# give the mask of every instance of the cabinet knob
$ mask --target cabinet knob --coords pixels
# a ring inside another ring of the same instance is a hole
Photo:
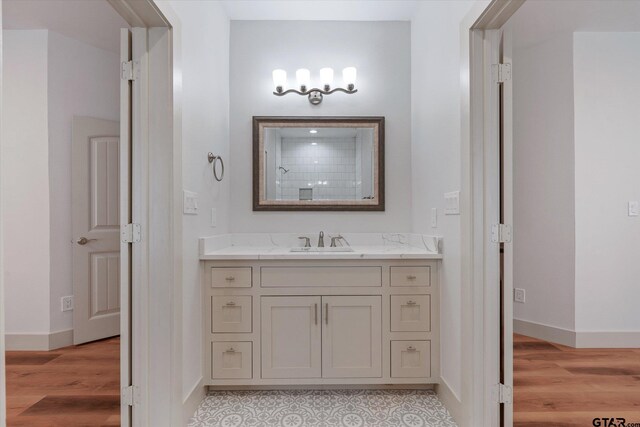
[[[227,353],[235,353],[235,351],[233,347],[232,347],[228,349],[224,352]]]
[[[410,305],[416,305],[416,302],[411,300],[410,300],[405,304]]]
[[[230,277],[226,277],[225,280],[228,281],[234,281],[235,279],[235,277],[233,276],[228,276]]]
[[[417,277],[414,275],[407,275],[407,280],[415,280]]]
[[[407,351],[411,352],[416,351],[416,348],[412,346],[408,346],[407,349]]]
[[[235,302],[231,301],[229,302],[228,302],[224,305],[229,306],[235,306],[236,304]]]

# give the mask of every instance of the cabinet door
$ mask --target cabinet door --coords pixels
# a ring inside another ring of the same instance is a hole
[[[261,297],[261,324],[262,378],[321,378],[321,297]]]
[[[322,372],[324,378],[345,378],[368,377],[373,378],[382,376],[381,300],[381,296],[330,296],[322,297],[323,309],[322,356]]]

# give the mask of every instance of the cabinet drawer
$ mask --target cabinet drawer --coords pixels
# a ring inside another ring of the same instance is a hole
[[[390,266],[390,286],[431,286],[431,268],[428,266]]]
[[[252,342],[212,342],[211,350],[212,354],[211,361],[212,361],[211,372],[212,379],[252,379]]]
[[[211,267],[211,287],[216,288],[227,288],[248,287],[252,287],[252,271],[251,267]]]
[[[325,267],[261,267],[261,287],[339,287],[350,286],[348,287],[382,286],[382,267],[378,266],[364,266],[334,267],[329,266]]]
[[[252,296],[211,296],[211,302],[212,324],[211,329],[212,333],[220,333],[231,332],[235,333],[248,332],[252,331]]]
[[[431,377],[431,341],[391,341],[391,376],[397,378]]]
[[[429,332],[431,328],[430,316],[431,312],[431,299],[430,295],[391,295],[391,331],[398,332],[412,331]]]

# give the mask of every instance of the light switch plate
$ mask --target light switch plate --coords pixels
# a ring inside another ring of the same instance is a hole
[[[431,227],[433,228],[437,228],[437,208],[432,208],[431,211]]]
[[[190,191],[184,190],[183,193],[183,214],[198,215],[198,194]]]
[[[629,201],[628,206],[628,216],[632,217],[636,216],[640,216],[640,202],[636,201]]]
[[[460,193],[458,190],[453,192],[445,193],[444,198],[445,196],[445,215],[460,215],[459,197]]]

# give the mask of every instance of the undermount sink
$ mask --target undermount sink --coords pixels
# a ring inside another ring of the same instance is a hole
[[[291,248],[290,252],[320,253],[321,252],[353,252],[353,249],[350,247],[294,247],[296,248]]]

